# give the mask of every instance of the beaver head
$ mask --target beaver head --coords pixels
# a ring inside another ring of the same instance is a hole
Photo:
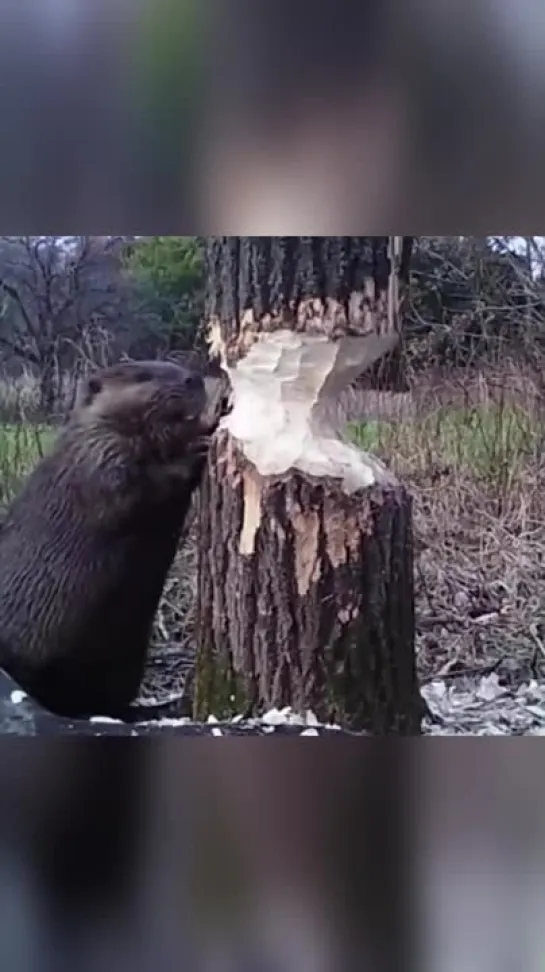
[[[95,372],[88,377],[80,388],[74,411],[69,424],[90,432],[94,431],[120,442],[139,444],[137,451],[160,453],[166,457],[176,455],[187,441],[212,432],[219,422],[224,409],[217,382],[206,379],[197,371],[181,364],[163,361],[138,361],[121,363]]]

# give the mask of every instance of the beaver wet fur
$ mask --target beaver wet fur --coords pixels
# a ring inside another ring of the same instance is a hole
[[[139,691],[155,614],[191,501],[203,473],[210,436],[221,417],[207,392],[201,373],[172,362],[129,362],[99,371],[85,381],[73,412],[50,453],[40,461],[7,512],[0,531],[0,665],[37,702],[58,715],[72,718],[102,715],[134,722],[139,712],[131,706]]]

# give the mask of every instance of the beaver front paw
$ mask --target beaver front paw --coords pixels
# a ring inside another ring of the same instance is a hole
[[[213,434],[205,433],[197,437],[187,444],[186,455],[192,459],[202,459],[206,458],[210,448]]]

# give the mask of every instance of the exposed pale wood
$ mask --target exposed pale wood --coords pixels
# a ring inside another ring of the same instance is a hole
[[[355,348],[381,334],[384,348],[394,348],[399,324],[399,262],[404,245],[386,237],[362,238],[218,238],[211,241],[208,313],[212,350],[231,368],[236,408],[215,440],[201,495],[201,540],[198,595],[199,647],[195,693],[195,715],[255,714],[273,706],[313,711],[319,719],[377,733],[418,733],[422,709],[415,672],[411,501],[405,489],[372,457],[365,458],[344,442],[328,412],[334,406],[340,380],[330,381],[338,362],[328,348],[356,337]],[[242,380],[233,364],[248,356]],[[268,349],[260,357],[252,350],[257,341]],[[302,335],[295,342],[289,331]],[[309,416],[304,413],[308,393]]]

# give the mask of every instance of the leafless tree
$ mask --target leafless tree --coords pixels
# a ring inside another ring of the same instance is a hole
[[[0,237],[0,351],[5,363],[30,366],[39,379],[40,409],[49,415],[62,390],[63,372],[81,357],[86,361],[102,354],[109,343],[104,337],[114,333],[120,321],[127,313],[127,295],[123,284],[115,238],[35,236]]]

